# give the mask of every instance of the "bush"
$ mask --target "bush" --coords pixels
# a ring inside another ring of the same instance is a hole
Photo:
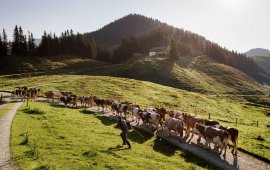
[[[24,138],[20,144],[21,145],[27,145],[29,142],[29,136],[32,135],[27,133],[29,132],[27,132],[23,135],[24,137]]]
[[[25,112],[23,113],[30,114],[45,114],[45,112],[37,108],[29,108],[22,110]]]
[[[256,140],[261,141],[265,141],[265,139],[260,135],[258,135],[256,139]]]

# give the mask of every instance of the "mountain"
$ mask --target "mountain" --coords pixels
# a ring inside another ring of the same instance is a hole
[[[180,52],[181,56],[205,55],[218,62],[240,70],[258,81],[263,83],[267,81],[264,74],[266,74],[264,70],[260,68],[252,58],[248,58],[243,54],[238,53],[234,51],[230,51],[224,48],[219,45],[208,40],[204,37],[192,32],[188,31],[168,25],[157,20],[136,14],[130,14],[113,22],[94,32],[84,34],[84,39],[94,38],[98,47],[103,48],[104,46],[110,50],[110,55],[105,55],[101,58],[96,58],[99,60],[115,63],[122,63],[133,57],[133,54],[148,54],[148,50],[153,47],[164,46],[168,46],[172,39],[176,43]]]
[[[145,17],[146,16],[135,14],[130,14],[111,23],[96,31],[89,33],[85,33],[83,38],[87,39],[90,37],[94,38],[97,45],[104,46],[115,46],[120,44],[122,40],[123,39],[128,38],[131,36],[139,36],[148,33],[162,25],[160,21]]]
[[[250,51],[245,52],[246,56],[250,57],[251,56],[263,56],[270,55],[270,51],[267,49],[259,48],[256,48],[252,49],[248,50]]]

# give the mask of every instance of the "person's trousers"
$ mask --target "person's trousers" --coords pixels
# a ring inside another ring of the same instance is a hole
[[[129,147],[131,147],[131,146],[128,140],[127,139],[127,132],[122,132],[120,135],[123,141],[123,144],[128,144]]]

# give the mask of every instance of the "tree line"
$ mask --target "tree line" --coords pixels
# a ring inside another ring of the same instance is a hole
[[[73,30],[67,30],[61,33],[59,37],[54,33],[48,33],[45,31],[41,38],[41,41],[39,45],[35,45],[35,40],[32,33],[28,31],[27,35],[25,34],[21,26],[16,25],[13,32],[13,37],[12,41],[8,41],[7,35],[5,29],[0,34],[0,57],[11,55],[22,56],[42,56],[46,57],[58,55],[71,55],[87,57],[94,59],[101,56],[107,52],[103,52],[103,48],[96,47],[95,41],[93,38],[85,39],[82,34],[78,33],[74,34]]]
[[[0,56],[16,55],[23,56],[30,56],[34,55],[36,48],[34,41],[33,35],[32,33],[28,31],[28,35],[25,35],[22,28],[16,25],[14,29],[13,36],[13,41],[8,41],[7,35],[5,31],[5,29],[3,29],[2,36],[0,33]]]
[[[137,37],[132,37],[123,39],[121,44],[114,50],[110,60],[114,63],[120,63],[125,61],[132,57],[134,53],[148,54],[149,49],[153,47],[168,46],[169,50],[167,55],[174,61],[179,60],[179,57],[186,56],[199,55],[199,54],[208,56],[217,62],[225,64],[238,69],[246,73],[251,74],[262,71],[257,65],[253,59],[246,57],[246,55],[239,53],[235,51],[231,51],[227,49],[222,47],[217,44],[210,41],[201,36],[185,30],[172,27],[167,25],[163,25],[147,34]]]
[[[21,28],[16,25],[14,29],[12,42],[8,42],[5,30],[4,29],[0,35],[0,56],[14,55],[25,56],[43,56],[45,57],[59,55],[70,55],[87,57],[92,59],[99,60],[111,63],[122,63],[129,59],[136,53],[147,55],[150,48],[154,47],[167,46],[170,50],[168,55],[173,61],[177,61],[182,56],[190,56],[194,53],[207,55],[218,62],[231,66],[247,73],[253,73],[260,70],[254,61],[254,60],[234,51],[230,51],[225,48],[220,47],[218,44],[210,42],[203,37],[188,31],[172,27],[173,26],[163,25],[146,34],[137,37],[133,36],[123,39],[119,45],[110,46],[100,45],[96,45],[95,40],[91,37],[83,35],[79,33],[74,34],[73,30],[67,30],[61,33],[59,37],[54,34],[45,31],[41,38],[41,42],[37,47],[35,44],[33,34],[29,32],[26,36]]]

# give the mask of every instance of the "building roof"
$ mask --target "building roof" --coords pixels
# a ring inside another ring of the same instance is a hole
[[[166,47],[153,47],[149,49],[149,52],[164,52],[166,49]]]

